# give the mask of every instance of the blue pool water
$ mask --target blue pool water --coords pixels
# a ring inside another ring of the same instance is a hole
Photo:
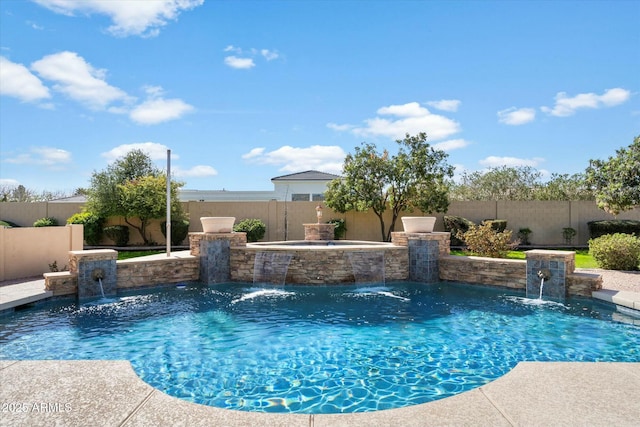
[[[196,285],[122,297],[104,304],[51,303],[0,317],[0,359],[128,359],[142,380],[171,395],[193,402],[231,409],[272,412],[325,413],[372,411],[423,403],[470,390],[504,375],[520,361],[601,361],[640,362],[640,327],[611,320],[619,316],[606,307],[584,299],[569,299],[563,305],[526,300],[521,294],[463,285],[402,283],[384,286],[290,286],[279,288],[232,284],[209,287]]]

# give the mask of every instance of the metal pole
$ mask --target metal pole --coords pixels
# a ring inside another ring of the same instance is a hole
[[[171,257],[171,151],[169,148],[167,151],[167,165],[166,188],[166,249],[167,257]]]

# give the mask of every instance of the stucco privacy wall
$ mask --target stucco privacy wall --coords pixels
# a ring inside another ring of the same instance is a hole
[[[509,229],[516,233],[521,228],[531,228],[530,242],[539,245],[563,245],[562,228],[573,227],[577,232],[572,244],[586,245],[589,239],[587,221],[615,218],[597,207],[594,201],[528,201],[524,202],[506,201],[472,201],[467,202],[452,202],[447,214],[465,217],[477,223],[485,219],[495,218],[507,220]],[[265,241],[295,240],[305,239],[302,224],[316,221],[315,202],[283,202],[274,200],[257,202],[194,202],[182,203],[190,218],[190,232],[202,231],[199,218],[203,216],[234,216],[238,222],[246,218],[260,218],[267,226]],[[0,203],[0,219],[12,221],[22,226],[30,226],[38,219],[48,216],[56,218],[60,224],[64,224],[68,218],[82,209],[82,203],[41,202],[37,203]],[[334,218],[345,218],[347,228],[346,239],[380,241],[381,233],[378,219],[373,212],[362,213],[350,212],[343,214],[334,213],[331,209],[324,207],[323,220]],[[153,222],[150,228],[152,240],[162,245],[165,241],[160,229],[161,220]],[[640,220],[640,207],[620,214],[617,218]],[[142,240],[135,231],[130,230],[131,245],[141,244]],[[442,214],[437,214],[436,231],[443,231]],[[122,218],[114,218],[109,221],[108,225],[125,224]],[[388,213],[385,217],[385,225],[389,226],[391,218]],[[403,231],[399,220],[394,230]],[[106,237],[103,244],[112,244]]]
[[[60,271],[68,264],[70,251],[83,249],[83,225],[68,225],[63,227],[32,227],[10,228],[0,227],[0,281],[35,276],[51,271],[49,265],[55,261]]]

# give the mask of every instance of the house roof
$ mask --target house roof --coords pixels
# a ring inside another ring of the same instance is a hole
[[[271,179],[272,182],[277,181],[328,181],[341,177],[338,175],[317,171],[315,170],[309,170],[307,171],[301,172],[275,177]]]

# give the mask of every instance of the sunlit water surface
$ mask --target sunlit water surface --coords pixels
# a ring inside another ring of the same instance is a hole
[[[211,286],[192,285],[84,304],[50,303],[0,318],[0,359],[128,359],[143,380],[162,391],[185,400],[230,409],[272,412],[327,413],[372,411],[424,403],[470,390],[504,375],[520,361],[599,361],[640,362],[640,327],[616,321],[622,317],[607,307],[584,299],[571,299],[562,304],[527,299],[521,294],[465,285],[402,283],[376,286],[287,286],[283,288],[237,284]]]

